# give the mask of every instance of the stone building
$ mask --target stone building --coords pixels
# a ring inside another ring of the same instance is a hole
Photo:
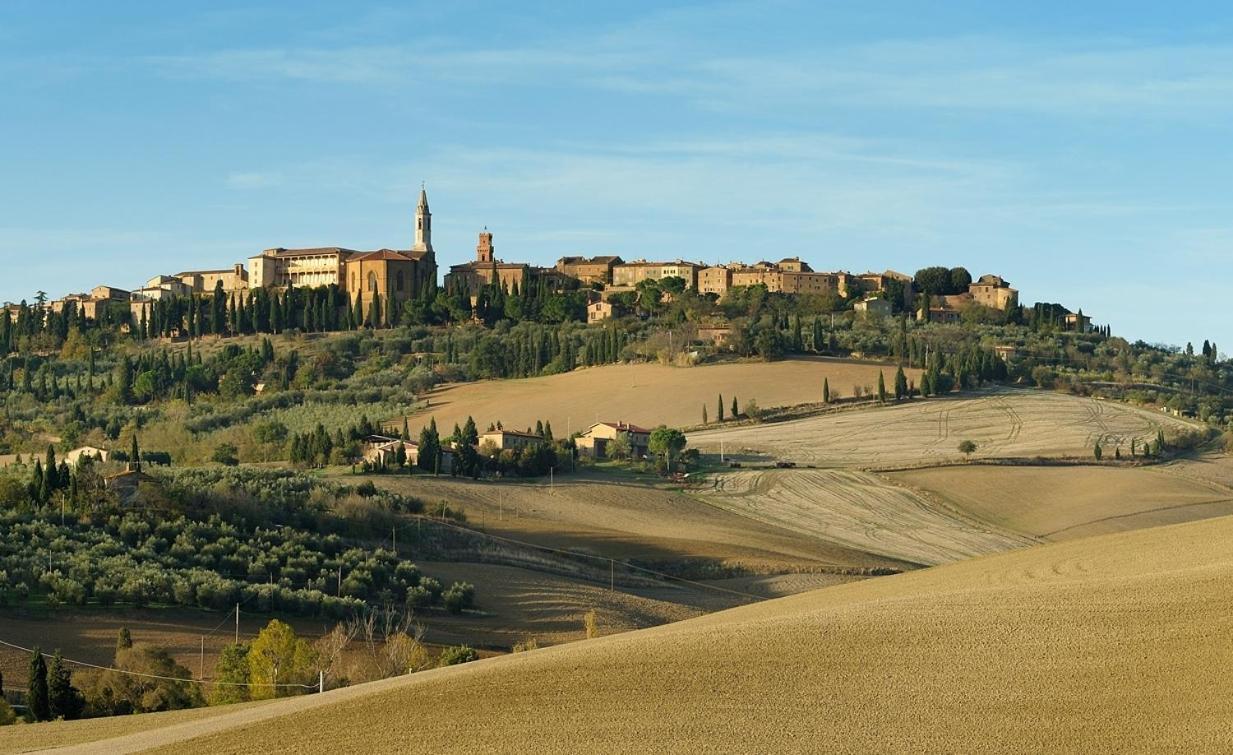
[[[248,283],[253,288],[313,287],[335,285],[353,301],[358,292],[365,304],[371,303],[374,294],[380,293],[384,300],[404,300],[417,295],[426,286],[436,282],[437,266],[431,240],[432,220],[425,189],[421,189],[415,215],[414,244],[410,250],[379,249],[368,253],[340,247],[324,247],[293,249],[279,247],[265,250],[249,260],[251,276]]]
[[[497,450],[515,449],[514,450],[542,445],[545,441],[543,437],[532,432],[528,432],[503,429],[499,429],[479,434],[479,447],[483,448],[489,445]]]
[[[623,260],[618,256],[608,255],[589,258],[577,256],[563,257],[557,261],[555,268],[560,274],[576,279],[584,284],[608,284],[612,282],[613,270],[616,265],[623,264]]]
[[[732,284],[732,268],[728,266],[705,267],[698,271],[698,293],[703,294],[713,293],[721,298],[725,295]]]
[[[509,292],[516,288],[523,290],[531,279],[532,267],[525,263],[507,263],[495,257],[495,248],[493,244],[493,234],[486,229],[480,233],[476,249],[476,260],[451,266],[445,278],[445,287],[450,290],[462,288],[474,295],[482,288],[496,282]]]
[[[650,430],[621,421],[615,422],[600,422],[592,425],[575,440],[579,452],[597,458],[604,458],[608,456],[610,444],[618,438],[623,438],[627,444],[632,458],[641,458],[646,456],[649,450],[649,442]]]
[[[679,260],[672,262],[648,262],[643,259],[633,262],[614,265],[611,284],[618,287],[635,286],[643,280],[658,280],[670,277],[679,277],[684,279],[686,289],[696,289],[698,271],[704,268],[702,264]]]
[[[985,274],[977,281],[970,284],[969,292],[976,303],[994,309],[1005,311],[1018,305],[1018,292],[999,276],[990,274]]]
[[[192,292],[205,294],[212,293],[220,282],[225,293],[246,293],[250,287],[249,282],[249,276],[242,263],[235,263],[232,268],[219,270],[187,271],[177,273],[172,277],[179,280],[184,286]]]

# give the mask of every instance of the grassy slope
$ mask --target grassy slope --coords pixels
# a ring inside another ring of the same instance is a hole
[[[1233,700],[1226,692],[1233,616],[1227,609],[1227,585],[1233,577],[1233,518],[1227,518],[1058,543],[896,576],[830,588],[657,628],[496,659],[221,717],[145,739],[106,743],[106,748],[163,746],[166,752],[383,751],[678,751],[682,750],[775,751],[930,749],[975,751],[1038,750],[1215,749],[1229,742]]]

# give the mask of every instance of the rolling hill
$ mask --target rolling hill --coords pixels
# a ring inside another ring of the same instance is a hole
[[[1233,660],[1228,585],[1233,577],[1233,518],[1223,518],[1049,544],[889,577],[832,587],[655,628],[513,655],[342,690],[189,719],[166,719],[169,725],[87,746],[110,752],[354,752],[423,750],[436,752],[825,751],[939,750],[981,752],[1057,750],[1211,750],[1229,746],[1233,699],[1228,693],[1228,667]],[[0,733],[0,750],[20,750],[41,727]],[[86,730],[91,722],[71,722],[51,731]]]

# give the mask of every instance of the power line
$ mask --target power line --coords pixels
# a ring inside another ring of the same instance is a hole
[[[223,686],[288,688],[318,689],[318,685],[309,685],[289,683],[262,683],[228,682],[197,680],[189,678],[174,677],[124,670],[77,660],[61,656],[64,662],[84,667],[139,677],[206,685]],[[15,644],[0,639],[0,645],[33,654],[35,650]]]

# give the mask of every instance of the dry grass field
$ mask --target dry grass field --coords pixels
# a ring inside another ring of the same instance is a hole
[[[500,419],[506,428],[523,428],[541,420],[550,421],[556,433],[563,436],[567,429],[577,431],[597,421],[624,421],[652,427],[662,424],[684,427],[701,423],[704,404],[712,421],[716,419],[717,395],[724,395],[726,413],[734,394],[742,406],[752,398],[761,407],[791,405],[821,401],[823,380],[827,378],[833,390],[851,397],[853,385],[876,386],[879,370],[884,372],[888,384],[892,383],[896,366],[875,363],[823,358],[797,358],[772,363],[746,362],[679,368],[653,364],[627,364],[596,367],[545,377],[445,385],[427,396],[431,406],[407,420],[415,432],[432,418],[446,432],[472,415],[481,429]],[[911,370],[909,378],[919,381],[919,370]]]
[[[862,552],[920,565],[933,565],[1003,551],[1033,543],[1028,538],[956,515],[920,497],[910,489],[893,485],[874,475],[856,470],[749,470],[714,476],[714,486],[698,495],[699,500],[745,517]]]
[[[1102,467],[1014,467],[960,466],[917,470],[888,475],[901,483],[923,489],[959,509],[997,526],[1040,538],[1059,540],[1233,514],[1233,490],[1222,489],[1154,467],[1132,468]],[[1188,468],[1188,464],[1178,464],[1173,467]]]
[[[625,633],[227,713],[91,745],[90,751],[192,753],[241,752],[439,752],[820,751],[1216,751],[1233,743],[1233,698],[1228,693],[1228,670],[1233,661],[1233,620],[1228,585],[1233,578],[1233,517],[1073,540],[797,595],[637,632]],[[0,742],[9,751],[31,746],[38,730],[81,729],[86,722],[17,729]]]
[[[994,389],[973,396],[912,402],[880,408],[823,415],[784,423],[719,428],[690,434],[690,445],[717,454],[722,440],[727,451],[736,455],[745,449],[797,461],[831,466],[884,468],[934,465],[963,459],[957,445],[968,438],[979,446],[972,458],[1049,457],[1091,458],[1093,446],[1098,439],[1111,457],[1119,443],[1127,454],[1132,439],[1153,440],[1160,428],[1169,436],[1196,428],[1192,423],[1122,404],[1049,392],[1012,389]]]

